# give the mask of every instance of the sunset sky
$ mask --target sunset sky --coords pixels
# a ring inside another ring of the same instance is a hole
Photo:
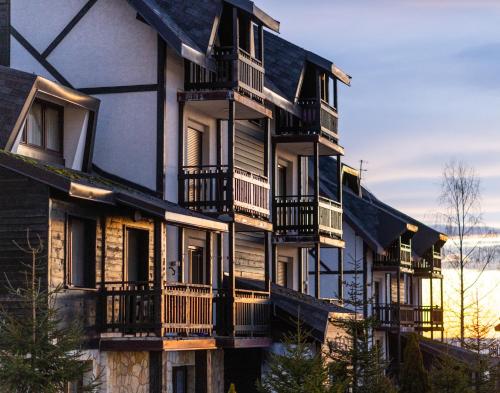
[[[475,167],[482,179],[484,217],[486,225],[500,226],[500,0],[286,0],[256,0],[257,4],[280,20],[282,37],[332,60],[352,77],[352,87],[341,89],[339,102],[341,143],[346,149],[345,162],[358,168],[360,159],[366,160],[365,185],[386,202],[420,219],[432,223],[437,204],[441,172],[445,163],[453,158],[464,160]]]

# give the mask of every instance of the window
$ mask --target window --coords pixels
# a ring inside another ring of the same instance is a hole
[[[293,264],[293,260],[291,257],[279,256],[277,263],[277,284],[287,288],[292,288],[293,274],[292,268]]]
[[[96,221],[84,219],[74,217],[70,217],[68,221],[68,248],[67,253],[68,257],[67,270],[67,280],[68,284],[75,287],[90,288],[95,288],[95,273],[96,225]]]
[[[38,148],[60,155],[62,154],[62,141],[63,119],[63,107],[54,104],[39,100],[35,100],[30,109],[27,118],[23,132],[22,142],[30,146]]]
[[[204,258],[204,250],[202,247],[198,247],[190,246],[188,251],[190,267],[190,283],[195,284],[206,284],[206,280]]]
[[[187,367],[185,366],[181,366],[177,367],[173,367],[172,369],[173,385],[173,393],[186,393],[188,392],[187,385]]]
[[[149,232],[146,230],[131,228],[126,228],[126,269],[125,271],[126,275],[125,280],[135,282],[144,282],[149,281]]]

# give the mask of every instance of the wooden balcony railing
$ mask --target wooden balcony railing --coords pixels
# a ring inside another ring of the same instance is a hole
[[[375,267],[392,267],[399,266],[409,270],[413,269],[414,265],[412,261],[412,254],[411,245],[402,243],[400,245],[396,244],[389,248],[387,255],[383,256],[379,256],[374,262]]]
[[[231,174],[227,166],[200,166],[192,167],[184,166],[179,176],[179,185],[182,197],[180,203],[187,208],[208,213],[209,212],[226,213],[236,211],[268,219],[270,215],[269,202],[269,183],[267,178],[240,168],[235,168]],[[229,196],[229,182],[233,182],[234,197]]]
[[[434,272],[441,272],[441,254],[438,252],[435,252],[426,254],[425,258],[413,262],[413,268],[418,271],[429,273]]]
[[[302,117],[299,119],[294,119],[284,113],[279,114],[277,118],[276,135],[303,135],[320,134],[333,142],[337,143],[338,139],[338,115],[336,109],[330,106],[329,104],[322,100],[318,103],[318,99],[313,98],[309,99],[303,99],[298,101],[302,111]]]
[[[302,235],[322,233],[328,235],[342,236],[342,208],[340,204],[326,198],[320,197],[318,202],[316,202],[314,196],[276,196],[274,202],[274,229],[278,235],[287,235],[295,233]],[[318,218],[316,221],[314,216],[316,212],[316,203],[320,204],[318,205]]]
[[[271,304],[269,293],[265,292],[237,289],[235,292],[235,334],[238,336],[260,336],[269,334],[270,330]]]
[[[206,285],[171,283],[163,283],[160,288],[156,288],[153,282],[107,282],[100,291],[101,297],[102,323],[101,327],[103,332],[118,332],[124,334],[149,334],[161,332],[165,334],[176,334],[196,336],[211,336],[213,327],[212,316],[212,287]]]
[[[373,310],[374,317],[378,321],[381,326],[413,326],[415,323],[415,317],[414,306],[401,304],[402,305],[392,304],[380,304],[378,305],[374,305]]]
[[[415,323],[418,328],[425,329],[434,328],[438,328],[443,326],[443,310],[441,307],[435,306],[431,308],[430,306],[419,306],[415,308]]]
[[[213,55],[216,62],[217,72],[211,72],[204,68],[196,64],[189,62],[186,64],[185,75],[185,89],[188,91],[195,91],[229,89],[236,89],[241,93],[261,103],[265,102],[263,90],[264,84],[264,69],[261,61],[253,57],[247,52],[240,48],[235,52],[233,47],[216,47],[214,51]]]

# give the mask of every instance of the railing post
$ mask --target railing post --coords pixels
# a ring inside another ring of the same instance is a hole
[[[165,269],[162,265],[162,231],[163,227],[162,223],[159,219],[155,219],[154,224],[154,280],[153,284],[154,294],[154,321],[156,326],[155,331],[156,336],[164,337],[164,330],[163,326],[164,318],[164,308],[162,292],[162,273]]]

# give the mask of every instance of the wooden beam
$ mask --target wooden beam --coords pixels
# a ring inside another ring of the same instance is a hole
[[[164,127],[166,103],[166,60],[167,56],[166,51],[166,45],[160,35],[157,35],[157,120],[156,157],[156,190],[163,199],[165,191],[165,146],[164,142],[165,138],[165,131]]]
[[[272,249],[271,238],[271,233],[269,232],[264,232],[265,240],[264,247],[265,245],[264,266],[264,272],[265,290],[266,292],[270,292],[270,261]]]
[[[320,244],[318,241],[315,245],[315,291],[314,293],[316,298],[319,299],[320,297],[320,248]]]
[[[182,227],[178,227],[178,262],[179,266],[178,275],[178,280],[181,284],[185,282],[185,276],[184,271],[185,269],[184,264],[185,260],[184,255],[184,228]]]
[[[228,334],[233,337],[235,333],[236,318],[235,301],[235,291],[236,287],[235,274],[235,225],[232,221],[229,225],[229,263],[229,293],[228,300],[230,303],[228,321],[229,321],[228,328]]]

